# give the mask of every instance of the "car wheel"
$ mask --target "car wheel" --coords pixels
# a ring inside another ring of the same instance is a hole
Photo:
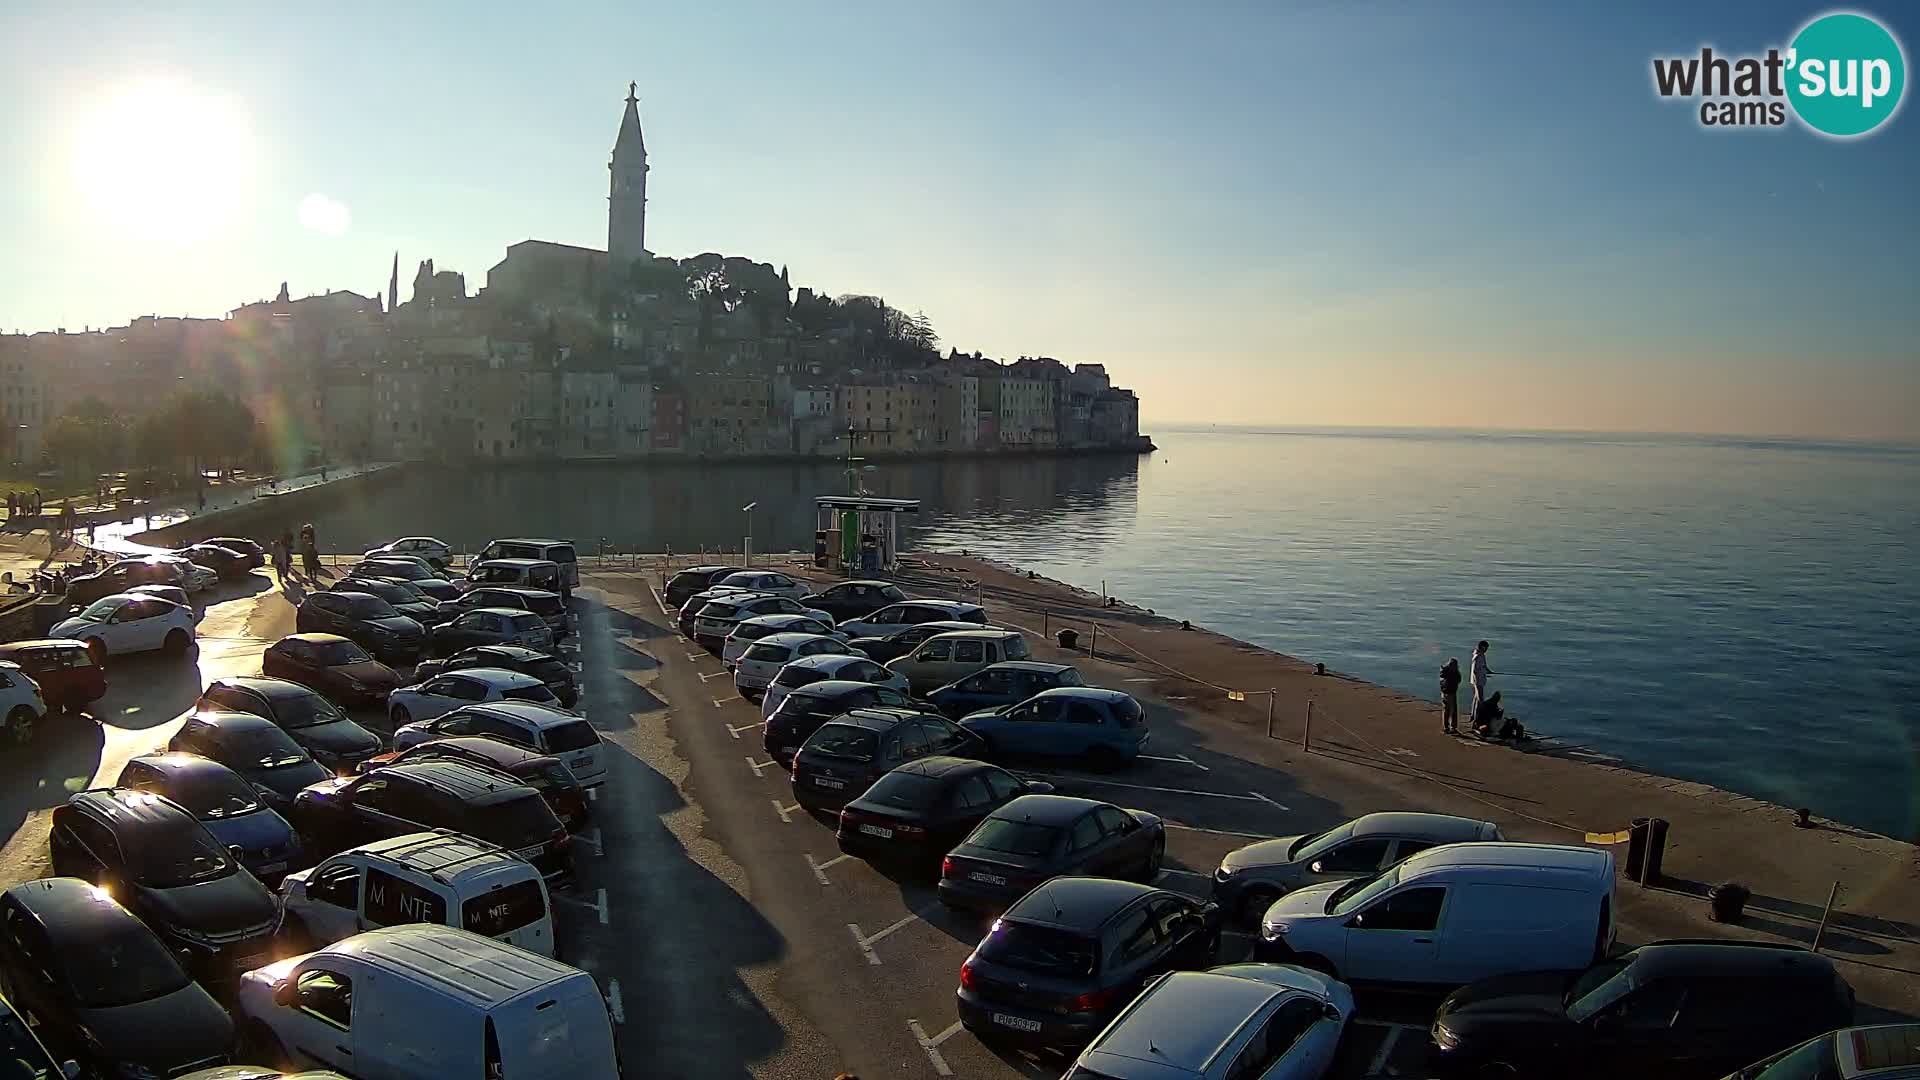
[[[1145,861],[1143,882],[1150,884],[1158,877],[1164,860],[1165,844],[1164,837],[1156,838]]]
[[[1267,910],[1282,895],[1279,890],[1268,888],[1255,888],[1247,891],[1240,904],[1239,913],[1242,922],[1257,929],[1260,925]]]
[[[1097,746],[1088,751],[1088,760],[1090,767],[1099,772],[1110,772],[1119,770],[1124,764],[1124,760],[1118,752],[1109,747],[1103,746]]]
[[[396,731],[401,727],[411,722],[410,714],[405,707],[396,705],[390,711],[390,719],[393,727]]]
[[[9,741],[15,744],[25,744],[31,740],[37,718],[33,709],[25,705],[18,705],[8,714],[6,722],[6,735]]]
[[[184,655],[189,649],[192,643],[192,637],[181,629],[176,628],[168,632],[163,645],[165,652],[174,656]]]

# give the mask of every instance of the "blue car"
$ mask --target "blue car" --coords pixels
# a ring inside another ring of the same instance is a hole
[[[115,786],[152,792],[174,801],[194,816],[220,844],[233,851],[239,863],[260,880],[274,883],[299,864],[302,849],[296,832],[285,818],[265,805],[259,790],[221,763],[189,753],[159,753],[133,758],[124,766]]]
[[[1072,666],[1029,661],[1002,661],[928,693],[925,699],[935,705],[942,714],[952,718],[959,718],[978,711],[1014,705],[1046,690],[1061,687],[1080,687],[1086,685],[1079,673]]]
[[[1144,710],[1136,700],[1121,691],[1081,686],[1046,690],[1013,706],[977,711],[961,719],[960,726],[984,739],[992,754],[1078,759],[1097,769],[1114,769],[1131,762],[1141,754],[1149,736]]]

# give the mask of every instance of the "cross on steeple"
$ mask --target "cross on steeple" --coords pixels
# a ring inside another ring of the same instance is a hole
[[[629,97],[626,99],[629,104],[637,103],[637,82],[630,81],[629,88]]]

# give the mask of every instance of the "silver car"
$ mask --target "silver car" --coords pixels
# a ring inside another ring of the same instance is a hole
[[[1422,850],[1444,844],[1505,839],[1500,829],[1493,823],[1451,816],[1421,813],[1395,812],[1368,814],[1318,834],[1284,837],[1250,844],[1227,854],[1216,871],[1214,897],[1226,913],[1254,925],[1276,899],[1299,888],[1324,882],[1368,876]]]
[[[1090,1043],[1064,1079],[1163,1080],[1173,1077],[1220,1080],[1230,1077],[1263,1080],[1319,1080],[1332,1065],[1342,1033],[1354,1009],[1351,989],[1332,977],[1293,966],[1276,964],[1235,964],[1198,972],[1173,972],[1153,982]]]

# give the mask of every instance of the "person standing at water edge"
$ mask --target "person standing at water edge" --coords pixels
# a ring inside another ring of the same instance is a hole
[[[1477,716],[1480,708],[1487,695],[1486,687],[1488,678],[1492,675],[1486,656],[1491,644],[1486,640],[1482,640],[1477,643],[1472,659],[1470,679],[1472,691],[1470,716]]]
[[[1442,696],[1443,716],[1443,733],[1458,733],[1458,721],[1459,717],[1457,694],[1461,679],[1461,673],[1457,658],[1450,658],[1440,671],[1440,687]]]

